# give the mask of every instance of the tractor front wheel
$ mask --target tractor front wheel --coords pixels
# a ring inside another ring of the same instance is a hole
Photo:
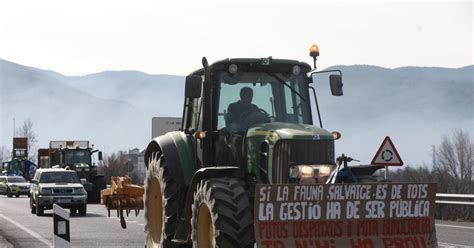
[[[106,181],[104,176],[102,175],[96,175],[94,179],[94,189],[92,197],[92,202],[96,203],[100,203],[100,198],[101,190],[106,189]]]
[[[212,247],[228,248],[254,247],[254,234],[252,213],[248,195],[243,186],[243,182],[237,179],[228,177],[226,178],[217,178],[205,180],[200,183],[194,194],[194,202],[192,206],[192,217],[191,221],[192,229],[191,239],[195,248]]]
[[[159,153],[154,153],[149,163],[145,183],[145,197],[144,201],[145,219],[145,229],[147,234],[145,247],[177,247],[171,242],[177,228],[178,220],[178,215],[182,209],[181,205],[185,199],[179,185],[169,172],[163,156]]]

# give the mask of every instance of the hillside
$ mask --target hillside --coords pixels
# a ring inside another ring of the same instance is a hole
[[[65,76],[53,71],[48,71],[16,64],[0,59],[1,121],[0,145],[10,146],[12,119],[16,117],[17,123],[28,117],[32,119],[41,145],[47,145],[50,139],[90,139],[100,148],[110,152],[122,149],[145,146],[150,138],[152,116],[181,116],[184,87],[184,77],[172,75],[152,75],[137,71],[107,71],[81,76]],[[404,67],[392,69],[366,65],[355,65],[351,66],[334,66],[343,71],[344,97],[334,97],[330,95],[328,76],[318,75],[316,85],[324,127],[330,130],[338,130],[343,134],[342,139],[337,142],[337,154],[343,152],[368,163],[385,136],[390,135],[405,162],[412,165],[430,161],[431,146],[438,143],[443,135],[450,134],[455,128],[467,128],[474,136],[474,65],[456,69],[429,67]]]

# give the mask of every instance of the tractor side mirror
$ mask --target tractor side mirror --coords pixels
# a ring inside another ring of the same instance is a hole
[[[100,150],[98,153],[98,157],[99,161],[102,161],[103,157],[102,159],[102,153]]]
[[[330,82],[330,86],[332,95],[337,96],[342,96],[343,94],[343,86],[342,79],[341,75],[336,74],[332,74],[329,76]]]
[[[189,76],[187,76],[185,82],[185,97],[190,98],[199,98],[201,95],[202,84],[202,80],[201,76],[193,75]]]

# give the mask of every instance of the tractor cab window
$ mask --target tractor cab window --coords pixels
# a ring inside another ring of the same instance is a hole
[[[306,124],[311,124],[310,119],[308,94],[304,86],[305,82],[303,76],[287,75],[280,73],[254,72],[241,72],[235,75],[232,75],[226,72],[219,72],[218,77],[220,85],[220,90],[218,106],[218,129],[225,128],[231,132],[242,132],[255,124],[271,122],[284,122]]]
[[[91,160],[90,156],[89,151],[85,150],[66,150],[64,153],[64,163],[67,164],[71,165],[73,164],[80,163],[91,164]]]

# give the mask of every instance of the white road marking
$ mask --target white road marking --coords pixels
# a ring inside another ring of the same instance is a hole
[[[474,230],[474,227],[464,226],[451,225],[441,224],[435,224],[436,226],[445,227],[461,228],[466,229],[470,229]]]
[[[462,248],[471,248],[474,246],[469,246],[457,244],[453,244],[447,243],[438,242],[438,245],[444,247],[454,247],[459,248],[457,247]]]
[[[1,217],[15,225],[24,231],[37,239],[43,243],[50,247],[53,247],[53,244],[35,232],[27,228],[21,224],[9,218],[2,214],[0,214],[0,218]]]

